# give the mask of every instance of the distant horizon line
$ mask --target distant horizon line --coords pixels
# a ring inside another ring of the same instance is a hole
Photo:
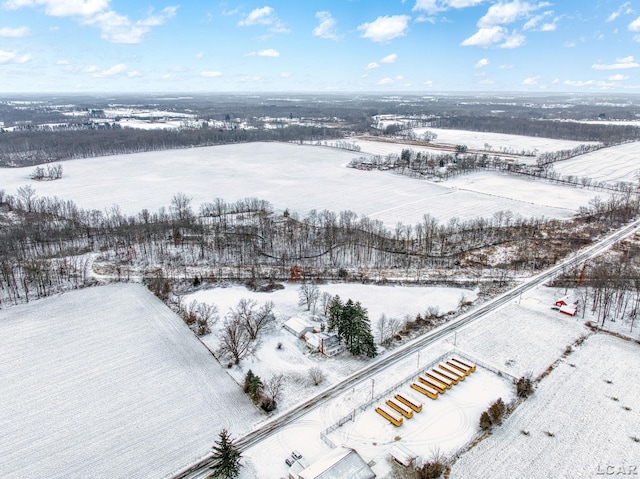
[[[640,92],[604,92],[600,91],[580,92],[559,90],[555,91],[546,91],[506,90],[502,91],[482,90],[477,91],[471,90],[444,90],[434,91],[410,90],[399,92],[390,92],[378,90],[356,90],[322,91],[293,90],[287,91],[278,90],[272,91],[199,91],[195,92],[179,91],[162,91],[98,91],[76,92],[69,91],[31,92],[0,92],[0,97],[13,96],[53,96],[57,95],[70,96],[112,96],[116,95],[139,96],[150,96],[154,95],[173,96],[186,99],[192,97],[211,95],[262,96],[267,95],[275,95],[282,96],[287,95],[314,96],[338,96],[358,94],[363,95],[371,95],[384,97],[417,96],[453,96],[457,95],[472,96],[499,96],[506,95],[529,96],[552,96],[556,95],[569,96],[640,96]]]

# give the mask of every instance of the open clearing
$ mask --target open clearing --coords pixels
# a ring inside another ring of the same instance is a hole
[[[303,318],[320,331],[320,324],[304,306],[298,306],[298,285],[285,284],[285,289],[268,293],[252,292],[241,286],[234,286],[204,290],[185,296],[184,300],[187,304],[194,300],[216,304],[222,317],[243,298],[256,301],[260,305],[267,301],[273,301],[277,322],[276,327],[264,333],[259,349],[255,355],[247,358],[228,372],[241,384],[249,368],[263,379],[267,379],[273,375],[283,374],[285,379],[282,398],[278,403],[278,411],[287,410],[305,397],[317,393],[319,387],[313,385],[309,379],[309,370],[312,366],[321,368],[326,380],[320,387],[335,383],[366,365],[366,360],[344,354],[329,359],[318,353],[311,353],[304,342],[282,327],[282,323],[292,317]],[[319,284],[320,291],[340,296],[343,301],[358,301],[368,310],[372,333],[376,339],[380,337],[375,325],[383,312],[387,317],[401,319],[408,315],[412,320],[418,313],[423,314],[428,306],[436,306],[443,312],[456,310],[461,297],[471,301],[476,299],[476,291],[461,288],[384,286],[353,284]],[[223,322],[222,318],[212,329],[212,334],[202,337],[203,341],[213,350],[219,347],[218,333]]]
[[[640,408],[638,402],[640,387],[637,374],[640,369],[640,346],[636,343],[601,334],[589,338],[542,381],[534,394],[528,399],[489,437],[461,457],[452,469],[451,478],[485,477],[500,478],[562,477],[596,477],[615,473],[617,477],[636,476],[640,471],[640,444],[631,438],[640,436]]]
[[[0,410],[0,477],[17,479],[31,477],[64,478],[76,477],[157,478],[166,476],[207,453],[220,430],[226,427],[234,434],[247,431],[262,418],[240,389],[178,317],[141,285],[118,284],[76,291],[0,311],[0,347],[3,359],[0,363],[0,381],[3,393],[3,406]]]
[[[553,168],[559,173],[566,176],[570,175],[591,178],[595,180],[613,183],[624,181],[637,184],[640,170],[640,142],[633,142],[602,149],[579,156],[568,160],[554,163]]]
[[[171,197],[179,191],[193,198],[193,207],[220,198],[232,202],[249,196],[269,201],[279,212],[288,209],[304,215],[313,209],[334,211],[351,210],[359,215],[381,220],[390,227],[400,222],[416,225],[427,213],[444,223],[455,217],[465,221],[479,216],[490,218],[497,212],[510,210],[514,215],[568,218],[576,212],[571,206],[551,207],[530,202],[532,193],[524,193],[521,200],[518,192],[524,188],[533,192],[543,187],[541,182],[519,183],[512,188],[511,178],[504,176],[500,187],[490,194],[456,190],[448,186],[379,171],[361,171],[345,167],[348,162],[360,154],[331,148],[283,143],[252,143],[143,153],[64,162],[63,179],[55,181],[38,182],[28,179],[34,168],[0,169],[0,181],[7,194],[16,194],[18,188],[28,183],[34,187],[38,196],[54,196],[75,201],[81,208],[105,211],[117,204],[122,213],[135,214],[145,208],[153,212],[170,205]],[[501,191],[508,191],[507,198],[499,196]]]

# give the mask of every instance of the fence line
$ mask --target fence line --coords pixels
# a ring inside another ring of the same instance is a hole
[[[336,447],[334,443],[326,436],[349,421],[354,421],[356,414],[367,409],[381,398],[387,396],[419,375],[424,371],[430,369],[435,365],[455,355],[467,360],[499,376],[507,379],[514,383],[517,382],[517,378],[510,374],[490,364],[480,360],[454,347],[453,350],[446,352],[424,365],[419,367],[404,378],[382,392],[376,394],[370,399],[355,408],[346,415],[339,419],[333,424],[320,433],[321,439],[332,448]],[[478,438],[474,437],[469,443],[464,445],[465,448]]]

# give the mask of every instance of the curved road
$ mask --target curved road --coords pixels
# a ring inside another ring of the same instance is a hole
[[[459,328],[475,321],[503,306],[523,293],[537,287],[562,272],[572,268],[584,261],[598,255],[622,239],[632,234],[640,225],[640,220],[636,220],[602,239],[594,245],[575,253],[572,257],[536,276],[529,278],[521,284],[487,302],[478,308],[463,315],[417,338],[373,361],[369,365],[292,408],[271,419],[245,435],[237,439],[236,444],[241,450],[251,447],[272,434],[281,427],[294,421],[325,402],[373,376],[388,366],[441,339]],[[174,475],[172,479],[193,479],[207,477],[212,460],[210,455]]]

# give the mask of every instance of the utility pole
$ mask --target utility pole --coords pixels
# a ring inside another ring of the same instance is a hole
[[[372,377],[371,382],[371,401],[375,400],[374,399],[374,387],[375,381]]]

